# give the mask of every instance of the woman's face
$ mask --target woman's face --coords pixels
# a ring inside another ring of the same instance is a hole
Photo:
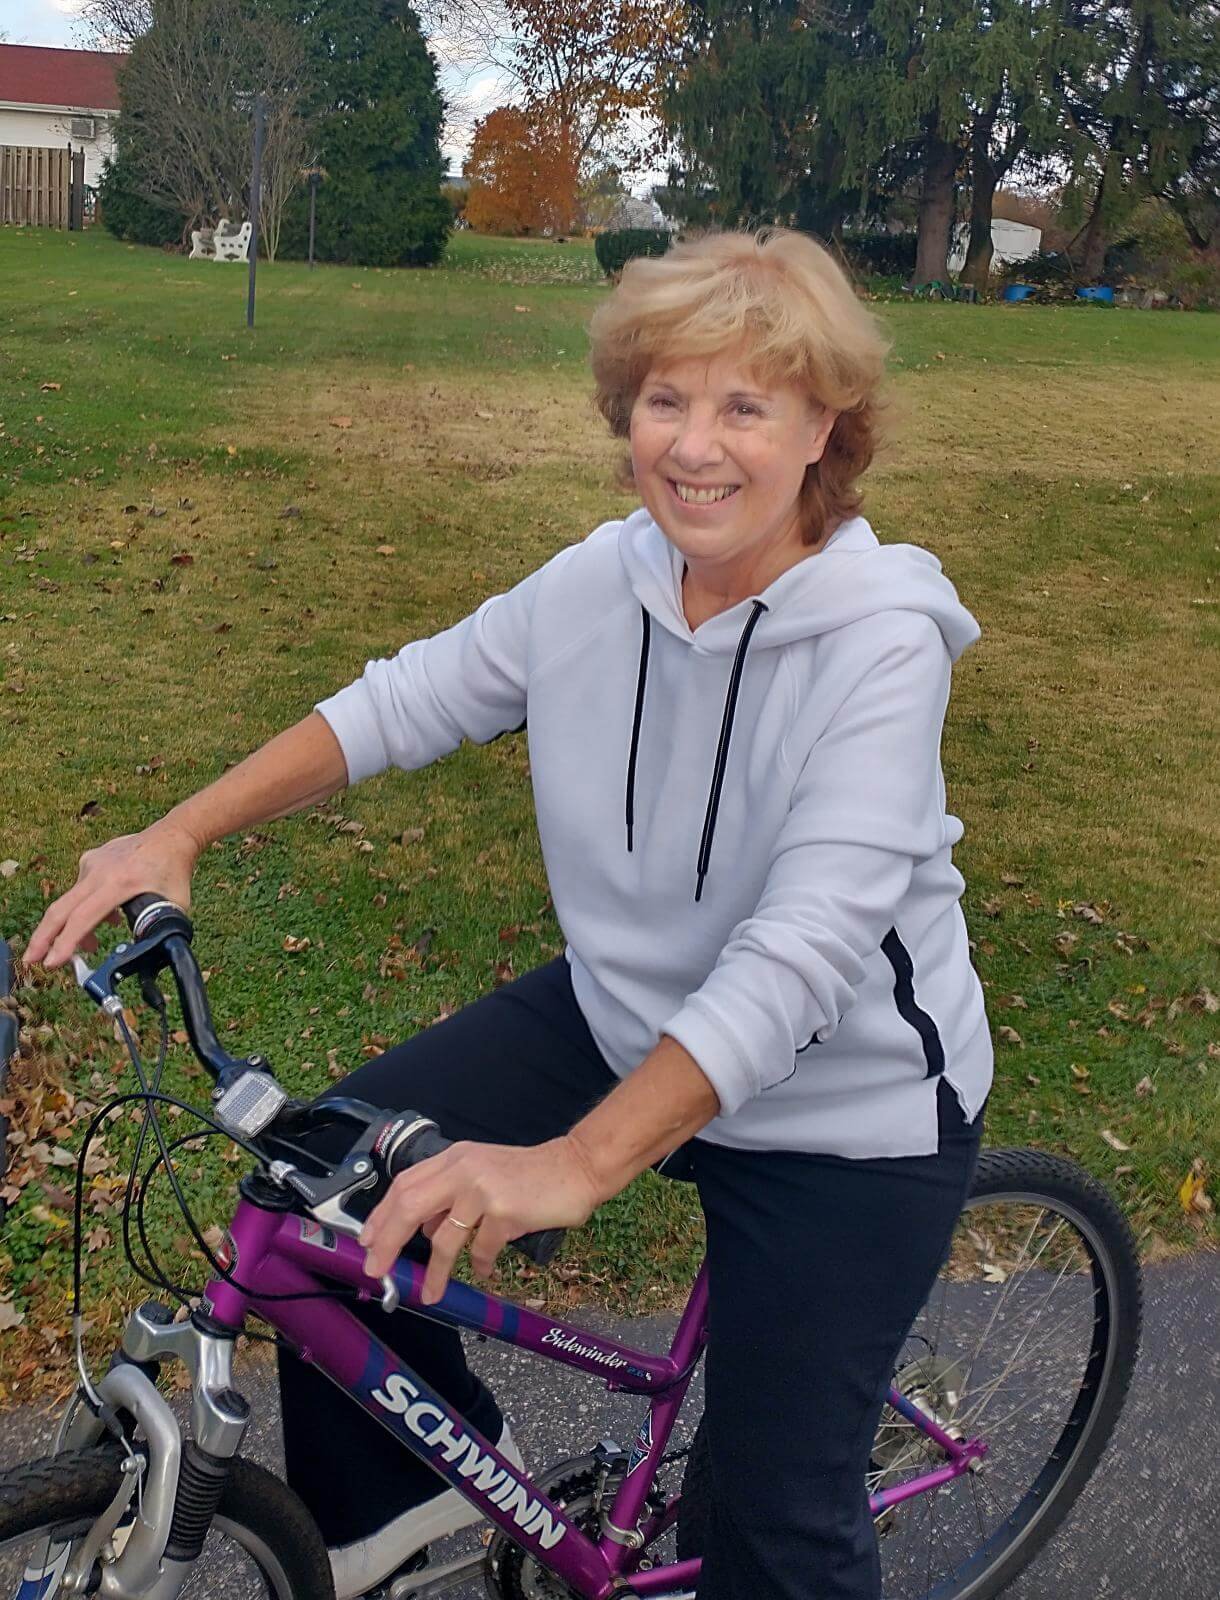
[[[761,380],[740,352],[710,357],[687,357],[655,362],[641,387],[630,417],[630,445],[636,485],[650,514],[685,557],[709,570],[763,558],[770,547],[801,543],[798,500],[807,465],[821,458],[837,414],[813,403],[794,385]]]

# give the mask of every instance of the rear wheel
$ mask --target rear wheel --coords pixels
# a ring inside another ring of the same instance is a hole
[[[239,1457],[233,1460],[212,1529],[180,1595],[204,1600],[335,1600],[329,1560],[318,1529],[298,1497],[273,1475]],[[5,1600],[58,1600],[63,1565],[114,1500],[122,1481],[122,1449],[108,1442],[86,1450],[70,1452],[26,1464],[0,1476],[0,1596]],[[99,1558],[84,1593],[98,1593],[102,1570]],[[121,1544],[124,1529],[121,1522],[114,1543]]]
[[[1132,1232],[1107,1190],[1067,1160],[1028,1150],[983,1151],[970,1197],[957,1225],[948,1258],[899,1358],[893,1385],[956,1438],[984,1438],[989,1450],[979,1469],[876,1515],[886,1600],[987,1600],[1000,1593],[1049,1541],[1093,1471],[1123,1407],[1137,1358],[1141,1313],[1140,1271]],[[922,1432],[887,1404],[875,1439],[866,1485],[872,1495],[943,1466],[946,1455]],[[705,1538],[710,1471],[702,1423],[686,1470],[679,1521],[679,1557],[698,1556]]]

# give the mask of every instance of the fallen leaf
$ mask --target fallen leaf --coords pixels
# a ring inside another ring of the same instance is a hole
[[[1001,1025],[996,1029],[998,1037],[1006,1043],[1017,1046],[1023,1046],[1023,1039],[1017,1030],[1007,1025]]]
[[[1089,1076],[1089,1070],[1086,1066],[1081,1066],[1074,1062],[1069,1064],[1069,1069],[1073,1077],[1079,1081],[1086,1080]]]
[[[997,998],[997,1003],[1009,1008],[1024,1009],[1028,1009],[1028,1003],[1022,995],[1014,993],[1006,996],[1001,996]]]
[[[986,1262],[982,1265],[981,1272],[983,1277],[986,1282],[994,1284],[1002,1284],[1007,1281],[1008,1275],[1004,1268],[994,1262]]]
[[[1095,925],[1100,924],[1105,920],[1103,912],[1099,910],[1093,903],[1074,903],[1071,908],[1074,915]]]
[[[20,869],[20,863],[14,859],[8,859],[0,863],[0,878],[9,878],[15,875]]]
[[[1135,1093],[1138,1098],[1145,1098],[1155,1092],[1155,1085],[1150,1076],[1144,1076],[1135,1087]]]
[[[288,934],[283,941],[282,948],[289,953],[300,953],[310,948],[311,940],[307,937],[297,937]]]
[[[78,818],[83,819],[94,815],[99,810],[100,802],[96,799],[90,799],[82,805],[78,812]]]
[[[1119,1138],[1110,1129],[1102,1129],[1100,1135],[1103,1141],[1113,1149],[1119,1152],[1126,1152],[1130,1150],[1131,1146]]]
[[[91,1254],[101,1249],[108,1247],[112,1242],[111,1232],[104,1226],[99,1223],[86,1233],[85,1242],[87,1252]]]
[[[177,552],[170,556],[171,564],[179,566],[188,566],[194,564],[194,555],[189,552]]]
[[[383,556],[393,556],[396,552],[396,547],[390,544],[383,544],[376,547],[376,553]]]
[[[425,836],[425,830],[421,827],[414,827],[404,830],[401,834],[398,841],[402,846],[421,842]]]
[[[493,413],[483,410],[476,410],[475,414],[478,419],[485,420],[493,420]]]
[[[1212,1199],[1206,1194],[1203,1163],[1201,1158],[1195,1158],[1179,1189],[1178,1195],[1183,1211],[1189,1215],[1201,1215],[1211,1213],[1214,1208]],[[0,1310],[4,1309],[0,1303]]]
[[[330,426],[342,430],[346,430],[351,428],[353,424],[353,419],[349,416],[341,416],[330,417]]]
[[[25,1322],[24,1313],[17,1311],[10,1300],[0,1300],[0,1331],[5,1331],[19,1327]]]

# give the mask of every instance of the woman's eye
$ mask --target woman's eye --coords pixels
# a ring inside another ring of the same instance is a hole
[[[650,399],[650,404],[654,407],[672,407],[674,403],[670,397],[659,395],[655,395]]]
[[[746,416],[755,417],[761,414],[758,408],[748,403],[740,403],[736,408],[736,414]]]

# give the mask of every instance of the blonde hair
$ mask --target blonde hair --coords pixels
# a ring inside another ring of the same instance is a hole
[[[751,368],[761,377],[794,383],[820,404],[839,413],[821,459],[807,468],[800,496],[802,529],[806,543],[817,544],[860,506],[862,496],[855,482],[874,458],[887,342],[876,319],[860,304],[846,276],[829,252],[807,235],[777,227],[752,233],[712,230],[684,238],[661,257],[640,257],[627,262],[619,284],[590,320],[596,403],[615,438],[628,438],[632,408],[647,374],[658,360],[720,353],[744,344]],[[629,459],[625,464],[624,484],[633,482]]]

